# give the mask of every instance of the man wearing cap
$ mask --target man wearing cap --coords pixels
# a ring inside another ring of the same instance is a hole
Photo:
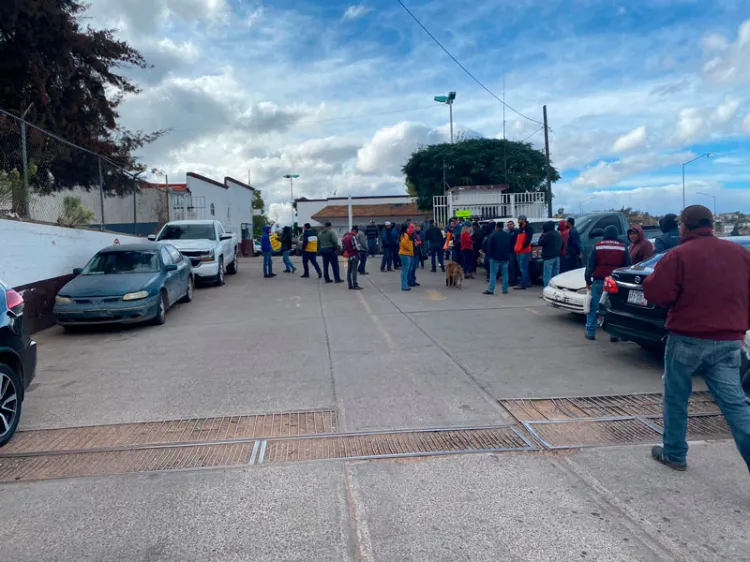
[[[393,271],[393,257],[396,241],[395,233],[393,231],[393,226],[390,221],[386,221],[385,226],[382,231],[381,234],[382,258],[380,270],[383,271]]]
[[[301,277],[304,278],[309,278],[309,264],[312,263],[320,279],[322,275],[316,256],[318,249],[318,240],[316,235],[309,223],[305,223],[302,238],[302,254],[304,273]]]
[[[362,275],[369,275],[366,271],[366,265],[368,254],[368,243],[364,229],[356,226],[352,228],[356,231],[356,238],[359,254],[359,260],[358,273]]]
[[[323,259],[323,270],[326,283],[333,283],[329,276],[329,264],[333,272],[334,279],[336,283],[342,283],[343,281],[340,277],[339,266],[337,252],[339,242],[335,232],[332,229],[332,223],[328,221],[318,235],[318,242],[321,255]]]
[[[375,220],[371,220],[369,225],[365,228],[365,235],[367,240],[369,256],[374,257],[377,252],[378,240],[380,233],[378,228],[375,222]]]
[[[663,412],[664,423],[663,446],[652,448],[652,458],[676,470],[686,471],[688,403],[692,390],[692,378],[695,373],[702,373],[732,432],[738,449],[750,471],[750,407],[745,400],[740,381],[741,347],[750,323],[750,252],[738,244],[716,238],[713,234],[713,218],[710,210],[698,204],[684,209],[680,218],[680,244],[665,255],[656,265],[653,273],[643,282],[644,296],[650,303],[667,308],[666,328],[669,333],[665,353]]]

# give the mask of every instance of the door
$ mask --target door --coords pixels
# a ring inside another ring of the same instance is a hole
[[[222,253],[224,257],[224,265],[226,266],[233,261],[234,248],[232,246],[232,240],[231,239],[227,240],[221,240]],[[217,235],[219,238],[225,234],[229,234],[221,223],[217,221],[216,225],[217,229]]]
[[[187,259],[173,246],[166,246],[173,261],[178,267],[177,273],[178,277],[177,292],[179,295],[178,299],[187,294],[190,275],[190,267]]]
[[[167,291],[168,299],[168,306],[171,306],[179,296],[179,271],[165,271],[166,276],[164,285]],[[163,246],[160,251],[164,267],[175,264],[167,248]]]

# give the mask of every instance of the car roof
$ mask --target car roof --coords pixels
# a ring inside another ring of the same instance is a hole
[[[188,225],[192,224],[205,225],[211,225],[218,221],[206,219],[202,219],[200,220],[181,220],[171,221],[164,226],[173,225]]]
[[[97,253],[106,252],[129,251],[159,251],[164,245],[163,243],[151,242],[144,242],[140,243],[126,244],[116,245],[112,245],[102,249]]]

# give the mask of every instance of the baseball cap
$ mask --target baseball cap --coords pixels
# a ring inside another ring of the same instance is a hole
[[[332,225],[333,224],[329,221],[326,221],[325,224],[326,227],[331,227]]]
[[[528,220],[526,216],[524,215],[520,215],[518,218],[519,222],[521,220],[526,221]]]
[[[311,227],[310,223],[305,223],[304,226],[304,228],[309,228]]]
[[[384,225],[385,224],[387,226],[391,226],[392,223],[389,221],[385,221]]]
[[[352,228],[352,230],[358,231],[359,229],[357,225],[353,225]]]
[[[700,205],[691,205],[684,209],[681,214],[680,221],[690,230],[694,230],[703,227],[708,227],[713,226],[713,216],[711,211],[707,207]]]

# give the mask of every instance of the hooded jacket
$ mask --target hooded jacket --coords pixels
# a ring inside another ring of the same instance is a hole
[[[367,238],[365,232],[360,228],[355,236],[358,248],[357,248],[359,252],[366,252],[368,248]]]
[[[585,273],[585,280],[587,285],[591,285],[592,280],[600,281],[611,275],[615,269],[631,264],[630,256],[624,243],[618,240],[618,231],[615,226],[611,225],[604,228],[603,240],[596,243],[589,255]]]
[[[563,219],[561,219],[558,224],[558,231],[561,235],[563,243],[561,252],[561,256],[564,257],[566,253],[570,231],[567,227],[567,222]]]
[[[310,228],[304,230],[302,237],[302,251],[304,252],[317,253],[318,247],[318,241],[316,233]]]
[[[414,256],[414,247],[413,232],[413,228],[411,225],[408,230],[401,233],[399,243],[399,254],[407,256]]]
[[[678,247],[668,252],[656,265],[654,272],[643,281],[644,296],[650,303],[668,308],[666,326],[669,332],[689,337],[712,340],[744,340],[746,331],[750,325],[750,253],[741,245],[716,238],[711,227],[704,227],[688,232]]]
[[[680,237],[676,215],[670,213],[661,218],[659,222],[663,234],[655,240],[655,253],[662,253],[680,245]]]
[[[510,233],[504,230],[496,230],[488,237],[487,250],[487,254],[489,259],[502,262],[506,262],[510,260],[512,253],[512,238]]]
[[[630,242],[629,251],[632,263],[635,264],[639,263],[651,257],[654,253],[654,249],[650,241],[645,236],[642,226],[637,224],[630,227],[628,231],[628,237],[631,233],[635,233],[640,237],[636,243]]]
[[[261,248],[262,252],[272,252],[272,247],[270,239],[270,235],[271,227],[269,226],[263,226],[263,234],[261,240]]]
[[[538,245],[542,248],[542,260],[548,260],[558,258],[560,257],[562,250],[562,236],[559,232],[555,230],[555,226],[553,221],[547,221],[543,226],[543,232],[538,241]]]
[[[281,251],[290,251],[292,246],[292,232],[290,226],[285,226],[283,229],[282,234],[280,239],[281,243]]]

